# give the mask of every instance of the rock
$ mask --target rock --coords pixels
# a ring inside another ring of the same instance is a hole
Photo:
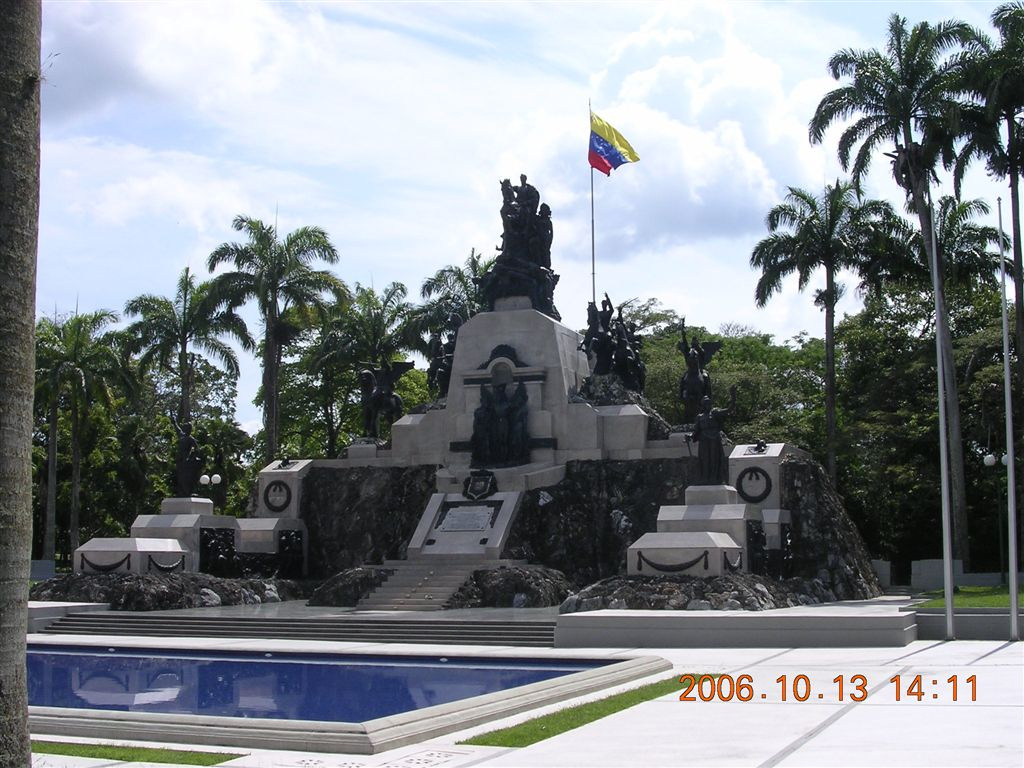
[[[566,478],[554,486],[526,491],[503,556],[512,559],[523,559],[559,570],[574,584],[583,585],[624,572],[627,549],[642,532],[654,530],[660,505],[684,503],[684,490],[688,482],[689,459],[658,459],[639,461],[571,461],[566,464]],[[540,504],[542,493],[547,503]]]
[[[789,455],[779,463],[781,506],[792,513],[792,536],[793,574],[805,577],[816,577],[820,585],[818,599],[867,599],[881,595],[881,589],[863,541],[821,465],[812,460]]]
[[[268,603],[277,603],[281,601],[275,586],[271,584],[267,584],[263,598],[263,602]]]
[[[337,468],[311,467],[303,482],[300,514],[308,529],[310,575],[315,578],[326,578],[343,570],[388,559],[400,559],[426,505],[435,488],[437,467],[433,464],[409,467],[367,467]]]
[[[382,568],[356,567],[337,573],[314,590],[307,605],[318,606],[352,607],[385,581],[391,571]]]
[[[492,569],[476,570],[467,581],[446,603],[445,608],[488,607],[547,607],[561,604],[572,590],[572,585],[560,571],[540,566],[512,566]]]
[[[112,610],[144,611],[227,605],[254,604],[263,602],[269,591],[274,594],[278,601],[299,599],[305,596],[308,587],[301,583],[279,579],[264,580],[254,579],[224,579],[200,573],[146,574],[115,573],[105,574],[78,574],[66,575],[35,584],[30,591],[30,599],[44,601],[95,602],[110,604]]]
[[[791,577],[783,582],[747,573],[735,573],[723,576],[704,578],[682,575],[636,576],[614,576],[590,585],[565,599],[559,609],[560,613],[607,609],[630,609],[647,608],[659,610],[750,610],[755,611],[819,603],[831,600],[829,590],[818,581]]]

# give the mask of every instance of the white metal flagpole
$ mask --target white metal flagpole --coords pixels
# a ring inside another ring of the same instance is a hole
[[[592,251],[592,301],[596,306],[596,257],[595,234],[594,197],[594,169],[592,165],[590,168],[590,191],[591,213],[591,229]],[[591,103],[588,98],[588,113],[591,129],[593,124]]]
[[[1008,317],[1006,302],[1006,268],[1001,203],[1001,196],[997,201],[1000,255],[1002,323],[1004,366],[1004,390],[1006,445],[1008,532],[1009,548],[1009,567],[1008,571],[1009,587],[1010,641],[1020,640],[1019,623],[1016,518],[1016,494],[1015,461],[1010,368],[1009,334]]]

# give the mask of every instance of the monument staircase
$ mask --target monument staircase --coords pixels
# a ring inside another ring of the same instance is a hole
[[[386,560],[381,567],[390,573],[386,581],[358,603],[357,610],[389,611],[400,610],[425,611],[436,611],[444,609],[447,602],[471,576],[474,571],[526,564],[523,560],[496,560],[473,555],[448,554],[431,556],[412,560]]]
[[[174,611],[154,612],[92,611],[67,614],[47,626],[42,632],[49,634],[109,635],[113,641],[122,636],[153,637],[156,645],[161,638],[174,637],[287,639],[356,642],[554,647],[555,620],[533,620],[529,621],[444,619],[439,616],[411,618],[420,614],[378,614],[344,613],[328,616],[310,617],[206,616]]]

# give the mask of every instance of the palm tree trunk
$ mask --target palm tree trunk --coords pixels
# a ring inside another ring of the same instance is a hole
[[[955,559],[961,559],[965,570],[969,569],[969,538],[966,496],[966,482],[958,387],[955,372],[952,345],[944,292],[941,260],[937,254],[933,254],[932,241],[932,223],[929,209],[925,201],[925,185],[912,178],[912,194],[921,229],[930,274],[938,264],[936,307],[936,331],[943,340],[941,352],[943,362],[944,376],[943,384],[946,403],[947,431],[944,442],[948,448],[953,531],[953,555]],[[923,173],[917,177],[924,179]]]
[[[32,480],[31,437],[33,424],[35,288],[39,201],[39,117],[41,6],[39,0],[1,0],[0,5],[0,139],[0,293],[0,326],[3,330],[3,341],[0,345],[0,489],[0,648],[0,766],[28,766],[31,761],[27,705],[26,656],[27,602],[32,532]]]
[[[278,445],[277,360],[278,356],[277,347],[272,328],[268,320],[268,329],[265,335],[263,357],[263,374],[262,378],[264,402],[265,462],[269,463],[276,458],[278,451]]]
[[[943,364],[943,386],[946,405],[947,433],[942,441],[948,450],[950,482],[950,494],[953,534],[953,558],[962,560],[964,569],[969,569],[969,536],[966,497],[966,482],[958,389],[943,285],[942,262],[940,255],[933,251],[933,223],[930,209],[925,199],[928,194],[928,177],[926,169],[917,168],[913,160],[915,146],[910,126],[906,124],[903,130],[909,161],[910,191],[921,230],[929,271],[936,286],[936,332],[942,340],[941,353]]]
[[[837,484],[836,441],[836,402],[835,379],[835,338],[834,333],[836,296],[835,271],[833,267],[826,265],[825,342],[825,404],[827,472],[834,488]]]
[[[69,556],[73,558],[75,550],[80,546],[79,524],[80,512],[81,466],[81,426],[79,422],[79,404],[76,396],[72,393],[71,405],[72,478],[69,529]]]
[[[55,382],[53,384],[49,405],[48,422],[47,470],[47,484],[43,547],[43,560],[55,560],[56,522],[57,451],[58,429],[58,394]]]

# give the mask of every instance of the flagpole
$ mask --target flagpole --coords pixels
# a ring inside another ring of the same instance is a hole
[[[1007,488],[1007,510],[1009,547],[1008,552],[1009,559],[1010,641],[1020,640],[1019,620],[1016,521],[1017,516],[1014,438],[1012,406],[1009,337],[1006,295],[1006,266],[1001,201],[1000,196],[997,200],[998,213],[1001,286],[1001,293],[1004,378],[1004,395],[1006,446]]]
[[[592,275],[592,301],[596,306],[596,257],[595,234],[594,197],[594,169],[592,165],[590,168],[590,191],[591,213]],[[588,98],[588,110],[591,126],[593,122],[591,101]]]
[[[590,174],[591,210],[592,261],[592,301],[596,306],[596,260],[595,237],[594,199],[594,170],[591,166]]]

